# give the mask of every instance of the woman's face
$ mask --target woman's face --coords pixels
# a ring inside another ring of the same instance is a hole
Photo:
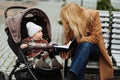
[[[42,39],[43,35],[42,31],[41,30],[39,31],[35,34],[33,36],[34,39],[38,39],[38,40]]]

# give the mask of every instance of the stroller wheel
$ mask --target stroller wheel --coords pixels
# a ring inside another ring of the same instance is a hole
[[[8,74],[2,71],[0,71],[0,80],[8,80]]]

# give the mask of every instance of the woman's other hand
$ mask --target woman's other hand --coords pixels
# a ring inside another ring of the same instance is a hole
[[[60,57],[64,59],[67,59],[72,56],[72,55],[74,48],[70,49],[69,51],[63,52],[64,51],[60,52],[59,53]]]

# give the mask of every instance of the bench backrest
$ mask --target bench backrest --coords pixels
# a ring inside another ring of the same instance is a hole
[[[110,44],[110,16],[109,11],[99,11],[99,14],[102,27],[102,31],[103,35],[106,48],[110,56],[112,55],[109,53],[109,51],[110,47],[109,49],[110,45],[109,42]]]
[[[111,24],[112,29],[112,33],[111,44],[111,51],[112,55],[114,58],[116,62],[116,66],[120,66],[120,12],[114,11],[112,11],[111,15],[112,13],[112,26]]]

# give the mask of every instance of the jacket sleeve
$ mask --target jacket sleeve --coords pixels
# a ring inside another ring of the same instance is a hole
[[[101,24],[99,14],[100,13],[96,12],[91,25],[89,26],[91,27],[90,34],[89,36],[85,36],[79,41],[82,42],[91,42],[96,44],[96,42],[97,44],[101,36],[102,32]]]

